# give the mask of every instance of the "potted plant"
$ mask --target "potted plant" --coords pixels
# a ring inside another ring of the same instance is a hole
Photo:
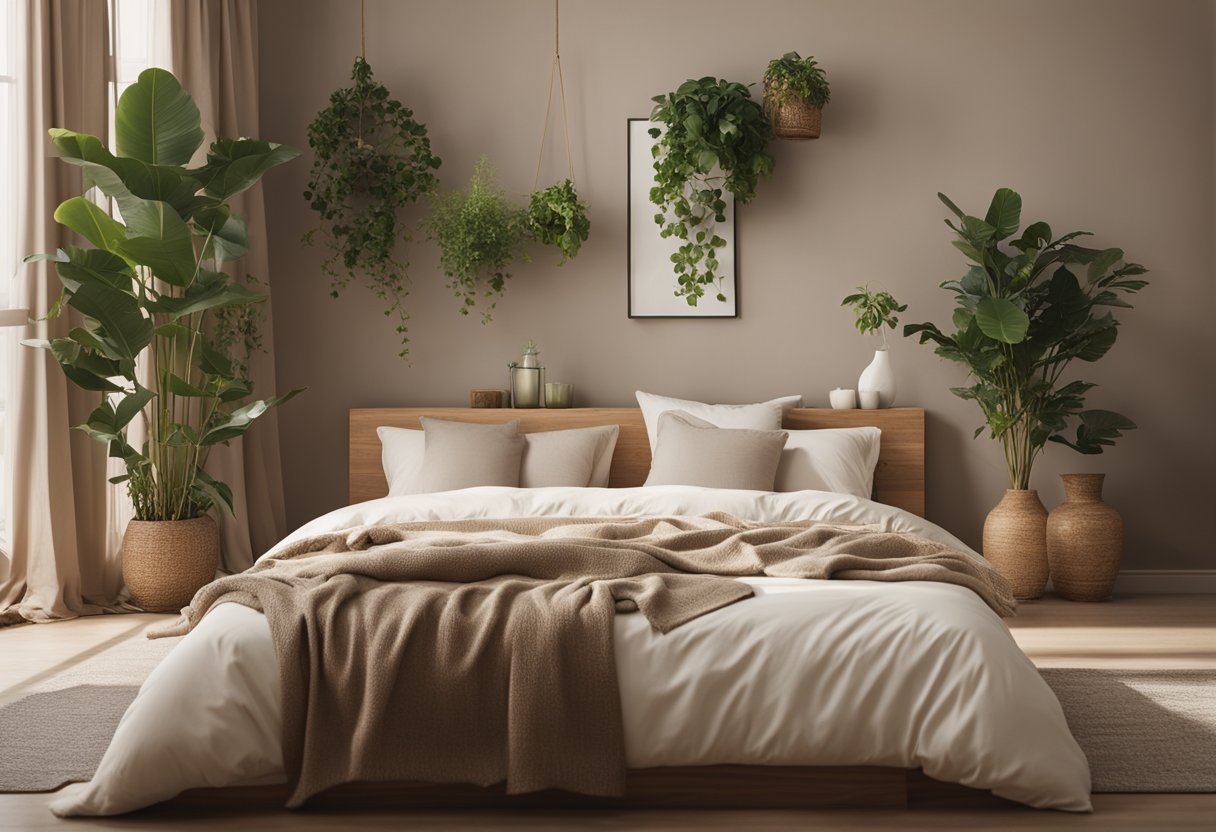
[[[562,255],[561,264],[576,256],[581,246],[589,237],[590,224],[586,214],[586,205],[579,199],[571,181],[567,179],[539,191],[532,192],[527,213],[527,230],[529,235],[539,243],[556,247]]]
[[[109,456],[123,461],[127,472],[110,482],[125,482],[136,512],[123,540],[123,575],[134,602],[149,610],[180,610],[215,575],[219,537],[209,511],[217,506],[232,511],[231,489],[204,470],[210,449],[242,435],[269,408],[290,399],[298,390],[276,398],[248,401],[253,388],[233,353],[231,339],[216,338],[214,325],[219,314],[238,314],[266,298],[233,281],[220,265],[240,258],[248,248],[245,223],[225,202],[255,184],[267,170],[299,155],[293,148],[248,138],[216,140],[201,167],[185,168],[203,140],[199,110],[171,73],[157,68],[145,70],[120,98],[115,117],[117,157],[95,137],[59,128],[49,132],[63,160],[82,169],[86,184],[97,188],[117,205],[121,222],[82,195],[58,205],[54,217],[92,245],[66,246],[53,254],[30,257],[54,261],[63,289],[61,301],[48,313],[54,317],[70,306],[82,319],[66,338],[26,342],[49,350],[73,384],[101,394],[101,402],[79,429],[109,446]]]
[[[896,381],[889,359],[889,347],[885,333],[886,329],[894,329],[899,321],[896,313],[906,311],[907,306],[899,304],[891,294],[885,291],[871,291],[868,287],[860,286],[857,292],[844,298],[841,305],[851,306],[855,315],[855,326],[862,335],[878,333],[882,336],[882,345],[875,352],[874,358],[861,375],[858,382],[858,393],[874,392],[878,394],[878,407],[886,408],[893,405],[897,389]]]
[[[372,77],[371,66],[359,56],[352,72],[353,85],[332,93],[329,106],[318,113],[308,128],[308,143],[316,154],[304,197],[320,217],[320,227],[305,234],[304,243],[312,245],[319,230],[330,253],[320,265],[331,280],[331,293],[333,297],[361,272],[369,288],[386,306],[384,315],[397,317],[396,329],[402,340],[401,358],[409,359],[407,324],[409,316],[403,304],[409,288],[405,261],[394,256],[398,242],[409,238],[405,226],[397,218],[398,211],[433,191],[439,183],[434,174],[442,161],[432,153],[426,127],[415,119],[411,110],[389,96],[389,91]]]
[[[501,297],[513,263],[517,257],[526,257],[522,249],[526,237],[527,215],[495,182],[493,166],[483,155],[475,166],[474,174],[467,189],[434,193],[431,197],[432,214],[423,222],[429,236],[439,244],[441,266],[447,278],[447,285],[461,302],[460,313],[466,315],[475,307],[479,296],[487,299]],[[491,301],[482,311],[483,323],[490,322],[496,303]]]
[[[777,138],[798,140],[817,139],[821,133],[822,109],[830,101],[830,87],[824,71],[811,55],[804,59],[796,51],[784,54],[781,58],[770,61],[764,75],[764,109],[772,124],[774,134]]]
[[[658,141],[654,149],[655,184],[649,198],[660,210],[654,217],[664,238],[675,236],[684,242],[671,257],[678,282],[674,294],[694,307],[712,286],[718,301],[725,303],[717,251],[726,245],[725,239],[715,233],[716,223],[725,221],[726,193],[742,204],[753,199],[759,180],[772,174],[775,162],[768,150],[773,128],[745,85],[710,77],[685,81],[677,90],[652,98],[655,103],[650,119],[663,125],[648,131]]]
[[[1062,381],[1063,373],[1073,361],[1095,362],[1115,344],[1120,323],[1109,310],[1130,305],[1123,297],[1146,286],[1144,266],[1125,261],[1121,248],[1091,249],[1071,242],[1089,232],[1071,232],[1056,238],[1047,222],[1033,222],[1018,237],[1022,201],[1018,193],[1004,187],[997,190],[984,217],[967,215],[944,195],[938,196],[958,220],[946,222],[958,238],[952,242],[971,263],[964,277],[940,284],[956,299],[950,331],[929,323],[906,325],[904,333],[935,344],[937,355],[966,366],[971,384],[951,391],[981,407],[990,436],[1003,446],[1010,488],[985,522],[983,552],[1010,581],[1018,598],[1041,596],[1048,574],[1045,539],[1047,514],[1030,483],[1033,464],[1049,440],[1088,454],[1101,453],[1135,423],[1112,411],[1085,409],[1086,393],[1095,386],[1082,380]],[[1078,426],[1072,439],[1066,432],[1074,420]]]

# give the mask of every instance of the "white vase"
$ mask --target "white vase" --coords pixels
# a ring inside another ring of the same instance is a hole
[[[890,363],[889,353],[888,349],[877,349],[872,361],[862,373],[858,382],[858,392],[870,391],[879,393],[879,407],[888,408],[893,405],[897,389],[895,376]]]

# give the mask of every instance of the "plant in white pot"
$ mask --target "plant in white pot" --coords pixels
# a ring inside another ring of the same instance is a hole
[[[855,326],[862,335],[877,333],[881,336],[882,344],[875,352],[873,360],[862,373],[858,382],[858,394],[875,393],[878,398],[878,407],[885,408],[893,406],[897,389],[896,379],[890,362],[889,347],[886,337],[886,329],[894,329],[898,323],[897,313],[906,311],[907,306],[899,304],[891,294],[885,291],[872,291],[867,287],[858,287],[858,292],[844,298],[841,305],[851,306],[855,315]]]
[[[1086,455],[1099,453],[1136,424],[1116,412],[1084,409],[1085,395],[1095,385],[1081,380],[1063,381],[1062,376],[1073,361],[1094,362],[1106,354],[1116,341],[1119,323],[1109,309],[1131,306],[1123,297],[1145,287],[1145,267],[1124,260],[1121,248],[1090,249],[1070,242],[1088,232],[1070,232],[1055,239],[1048,223],[1034,222],[1015,238],[1021,222],[1021,198],[1014,190],[997,189],[984,218],[967,215],[942,194],[938,196],[958,220],[946,223],[958,237],[952,244],[972,263],[963,277],[940,284],[955,297],[951,335],[931,323],[907,325],[904,335],[918,334],[922,344],[932,340],[939,356],[966,366],[972,385],[952,389],[953,394],[979,404],[987,423],[976,430],[976,438],[986,430],[1003,445],[1010,489],[985,522],[983,554],[1009,579],[1019,599],[1041,596],[1048,576],[1046,537],[1047,513],[1030,483],[1033,464],[1048,441],[1065,444]],[[1074,439],[1064,433],[1074,418],[1078,425]]]
[[[123,460],[127,472],[110,482],[125,482],[136,513],[123,538],[123,573],[134,602],[149,610],[177,609],[189,602],[195,591],[215,576],[219,537],[209,511],[214,507],[233,508],[230,488],[205,472],[210,449],[242,435],[262,413],[297,394],[250,402],[251,386],[231,334],[244,332],[253,320],[254,305],[266,299],[221,271],[221,263],[239,259],[249,249],[245,223],[225,202],[255,184],[267,170],[299,155],[293,148],[247,138],[216,140],[201,167],[185,168],[204,139],[198,107],[170,72],[153,67],[123,93],[115,115],[117,156],[93,136],[55,127],[49,134],[64,161],[81,168],[87,188],[95,188],[118,207],[121,223],[84,195],[70,198],[55,209],[55,219],[87,240],[92,246],[66,246],[53,253],[30,257],[54,261],[64,292],[48,316],[57,316],[70,306],[82,321],[66,337],[25,343],[48,349],[73,383],[102,397],[80,430],[108,445],[110,457]]]

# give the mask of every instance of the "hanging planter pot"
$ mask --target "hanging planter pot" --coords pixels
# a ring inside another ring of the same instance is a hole
[[[791,52],[769,63],[764,78],[764,109],[770,120],[775,137],[783,139],[800,140],[818,139],[821,133],[822,109],[830,99],[830,89],[825,74],[813,57],[801,58],[797,52]]]

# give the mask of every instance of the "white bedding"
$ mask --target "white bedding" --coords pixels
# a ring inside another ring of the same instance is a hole
[[[1059,703],[994,613],[967,588],[931,582],[895,583],[748,578],[757,596],[694,620],[667,635],[655,634],[641,615],[617,615],[615,645],[629,767],[726,764],[813,765],[873,765],[922,768],[932,777],[983,789],[1036,807],[1089,811],[1089,765],[1068,729]],[[152,673],[120,724],[92,782],[69,787],[51,806],[59,815],[105,815],[135,810],[195,787],[281,782],[279,675],[269,628],[260,612],[226,603],[211,613]],[[531,515],[610,516],[728,512],[753,520],[817,519],[879,525],[887,530],[913,532],[970,551],[945,531],[909,513],[863,499],[824,492],[762,493],[669,486],[648,489],[488,488],[380,499],[341,509],[308,523],[286,539],[375,523]]]

